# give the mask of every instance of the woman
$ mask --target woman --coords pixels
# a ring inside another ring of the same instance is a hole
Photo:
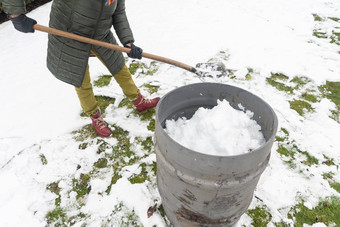
[[[136,86],[128,69],[125,64],[125,60],[122,53],[117,51],[53,35],[49,35],[47,55],[47,67],[56,78],[74,86],[82,108],[85,113],[90,116],[95,130],[100,136],[107,137],[112,134],[102,118],[98,105],[94,95],[89,72],[88,59],[91,52],[97,56],[108,69],[122,89],[123,93],[129,98],[136,107],[139,112],[143,113],[147,110],[156,106],[160,98],[146,99],[142,96],[139,90]],[[51,9],[49,26],[61,30],[102,41],[117,44],[110,27],[113,27],[121,43],[126,47],[131,48],[128,57],[142,59],[142,49],[134,45],[134,38],[126,16],[125,7],[125,0],[54,0]],[[27,17],[24,0],[2,0],[3,11],[8,14],[11,21],[16,29],[22,32],[34,32],[33,26],[37,23],[34,19]]]

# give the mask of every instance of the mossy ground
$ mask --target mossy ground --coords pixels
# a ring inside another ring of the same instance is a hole
[[[301,227],[305,224],[312,225],[319,222],[326,224],[326,226],[336,226],[340,225],[340,197],[329,197],[322,199],[316,207],[310,209],[305,206],[303,201],[292,208],[291,209],[288,216],[289,218],[294,220],[294,226]]]
[[[317,24],[317,25],[313,32],[313,36],[314,36],[319,39],[324,39],[328,40],[329,43],[337,45],[340,45],[340,18],[334,17],[325,17],[315,14],[313,14],[314,20]],[[324,28],[322,25],[327,22],[328,24],[332,24],[334,25],[330,28]],[[329,23],[329,22],[333,22],[334,23]]]
[[[155,74],[158,70],[158,65],[157,63],[153,61],[148,64],[137,61],[132,60],[132,61],[129,65],[129,70],[132,75],[134,75],[137,73],[143,74],[147,76],[151,76]]]
[[[340,123],[340,82],[328,81],[323,85],[317,86],[313,83],[313,81],[303,76],[296,76],[291,79],[287,76],[281,73],[272,73],[270,77],[266,78],[267,83],[274,87],[278,90],[286,93],[290,97],[288,101],[291,109],[296,111],[300,116],[305,116],[306,113],[310,113],[314,112],[313,104],[320,102],[324,98],[328,99],[335,103],[336,108],[331,111],[330,119],[331,118]]]
[[[300,149],[297,145],[294,140],[290,139],[289,134],[289,133],[286,129],[282,128],[281,128],[278,134],[281,136],[276,136],[276,141],[278,145],[278,149],[275,151],[280,154],[283,160],[283,162],[287,164],[290,168],[295,169],[300,163],[304,165],[309,167],[313,165],[317,165],[320,163],[318,159],[310,154],[308,151],[304,151]]]
[[[330,99],[331,101],[335,103],[336,107],[336,109],[332,111],[332,115],[331,117],[339,123],[340,123],[340,82],[325,81],[327,82],[325,84],[318,87],[323,97]]]
[[[248,209],[247,214],[247,215],[251,217],[253,221],[251,224],[255,227],[267,226],[267,224],[271,221],[272,217],[272,216],[265,206],[259,206],[253,209]]]

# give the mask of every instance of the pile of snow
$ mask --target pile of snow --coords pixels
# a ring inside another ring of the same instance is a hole
[[[244,154],[249,152],[263,145],[265,142],[264,136],[261,132],[261,127],[256,121],[252,119],[254,113],[248,110],[244,112],[243,111],[234,109],[227,100],[218,100],[216,106],[211,109],[207,109],[202,107],[197,110],[191,119],[187,119],[183,117],[176,120],[166,120],[166,131],[170,137],[182,145],[188,148],[201,153],[212,155],[224,156]],[[240,104],[239,106],[244,109]]]

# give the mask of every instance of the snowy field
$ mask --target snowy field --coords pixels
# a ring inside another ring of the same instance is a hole
[[[340,219],[319,218],[312,221],[301,221],[302,212],[315,212],[315,207],[320,207],[320,202],[328,201],[334,211],[340,211],[340,147],[339,90],[332,93],[327,88],[328,82],[340,82],[340,0],[292,0],[256,1],[244,0],[184,1],[128,0],[126,4],[128,17],[136,40],[135,44],[146,52],[174,59],[193,66],[200,62],[217,61],[224,63],[230,75],[215,79],[207,78],[204,82],[217,82],[240,87],[253,93],[265,100],[277,113],[279,128],[269,164],[260,179],[248,212],[241,217],[236,226],[340,226]],[[104,86],[94,83],[95,94],[105,98],[109,103],[105,107],[105,118],[113,132],[112,138],[105,139],[93,136],[89,119],[83,116],[74,88],[55,79],[46,68],[47,35],[43,33],[25,34],[15,31],[11,22],[0,24],[0,41],[2,45],[0,59],[0,116],[1,121],[0,135],[0,226],[67,226],[169,226],[169,222],[162,212],[161,200],[156,183],[155,155],[153,146],[154,116],[152,110],[145,116],[138,115],[126,100],[118,85],[113,80]],[[180,86],[201,82],[199,77],[182,69],[146,59],[135,61],[128,59],[127,64],[131,70],[139,67],[133,76],[142,93],[148,97],[162,96]],[[90,71],[93,82],[101,81],[108,72],[97,58],[90,58]],[[42,25],[48,25],[50,2],[28,14]],[[157,204],[157,208],[151,217],[146,216],[148,208]]]

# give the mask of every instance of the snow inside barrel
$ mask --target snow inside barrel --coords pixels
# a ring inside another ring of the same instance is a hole
[[[262,173],[265,169],[270,158],[271,149],[278,126],[277,117],[273,110],[264,100],[245,90],[237,87],[218,83],[198,83],[177,88],[165,95],[158,104],[156,110],[155,146],[157,162],[157,185],[162,201],[162,205],[167,216],[175,227],[204,226],[231,226],[237,222],[241,216],[248,208],[252,200],[255,188]],[[195,125],[189,126],[189,131],[182,131],[178,125],[172,125],[171,130],[170,125],[180,121],[186,126],[192,118],[196,119]],[[223,109],[229,106],[232,110],[238,112],[222,116]],[[253,131],[258,131],[263,138],[252,138]],[[187,144],[181,138],[187,138],[191,143]],[[180,130],[177,136],[170,135],[170,131],[176,135],[176,130]],[[196,116],[199,111],[203,113],[200,118]],[[211,137],[211,141],[205,141],[205,137]],[[247,117],[250,122],[245,122]],[[248,127],[249,131],[243,127]]]

